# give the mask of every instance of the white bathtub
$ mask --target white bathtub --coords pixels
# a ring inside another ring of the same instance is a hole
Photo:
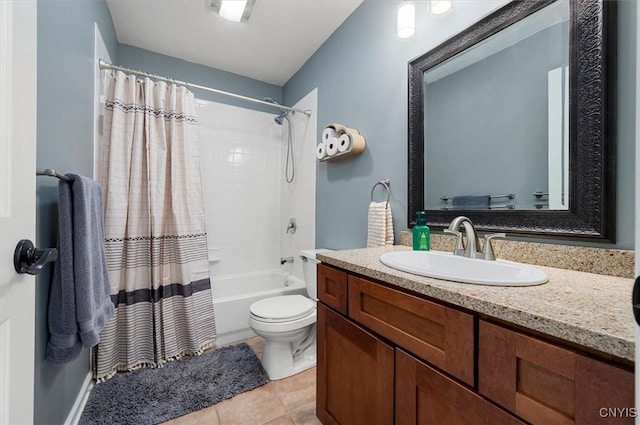
[[[217,346],[249,338],[256,335],[248,326],[249,308],[252,303],[261,299],[281,295],[301,294],[306,296],[306,287],[303,281],[281,270],[280,269],[211,277],[211,284],[217,335]]]

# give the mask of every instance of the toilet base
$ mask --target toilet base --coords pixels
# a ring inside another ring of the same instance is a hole
[[[291,343],[287,342],[265,341],[261,361],[264,368],[268,375],[270,380],[277,380],[289,377],[316,366],[317,358],[315,341],[298,355],[294,357],[292,353]]]

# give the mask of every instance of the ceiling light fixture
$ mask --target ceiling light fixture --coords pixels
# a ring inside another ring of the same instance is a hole
[[[414,35],[415,31],[415,6],[413,1],[403,1],[398,8],[397,13],[397,34],[399,38],[408,38]]]
[[[233,22],[247,22],[251,13],[256,0],[211,0],[210,5],[214,10],[217,13],[222,17]]]
[[[451,0],[429,0],[427,3],[427,8],[430,13],[434,15],[441,15],[446,13],[452,9],[453,1]]]

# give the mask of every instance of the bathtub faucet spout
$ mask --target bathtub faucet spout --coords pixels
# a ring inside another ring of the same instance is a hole
[[[286,263],[292,263],[294,262],[294,258],[291,256],[289,257],[281,257],[280,260],[281,265],[284,265]]]

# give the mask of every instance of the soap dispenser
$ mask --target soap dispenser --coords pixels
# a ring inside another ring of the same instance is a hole
[[[418,211],[416,214],[417,217],[416,224],[413,228],[413,250],[428,251],[430,250],[430,230],[426,223],[425,211]]]

